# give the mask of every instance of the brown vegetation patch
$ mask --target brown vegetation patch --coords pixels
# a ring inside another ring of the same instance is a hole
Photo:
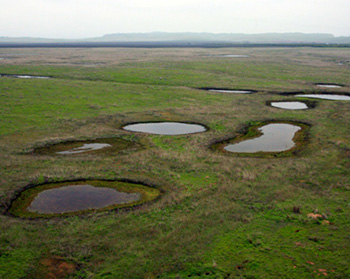
[[[78,266],[74,263],[73,262],[69,262],[63,258],[61,257],[54,257],[50,258],[47,258],[41,259],[39,263],[40,265],[40,270],[41,274],[36,278],[45,279],[62,279],[66,278],[77,270]]]

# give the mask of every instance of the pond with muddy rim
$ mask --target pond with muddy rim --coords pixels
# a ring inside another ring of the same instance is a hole
[[[52,144],[34,149],[32,153],[36,155],[70,155],[99,154],[97,153],[110,154],[125,153],[129,151],[140,149],[143,147],[143,144],[135,139],[136,140],[128,140],[120,138],[103,138],[99,139],[82,141],[71,141],[61,142],[56,144]]]
[[[212,149],[243,156],[250,155],[261,157],[268,157],[272,156],[281,157],[293,155],[296,151],[300,150],[306,139],[306,130],[309,126],[307,124],[296,122],[272,121],[270,122],[266,122],[254,124],[245,129],[243,134],[235,138],[216,143],[212,145]]]
[[[160,192],[158,189],[137,183],[120,181],[88,180],[70,181],[58,183],[51,183],[32,186],[22,192],[12,203],[8,210],[9,213],[19,217],[51,217],[71,215],[76,215],[94,212],[111,210],[128,207],[133,207],[153,200],[160,196]]]
[[[175,122],[149,122],[147,123],[139,123],[129,124],[122,127],[122,129],[133,132],[147,133],[151,134],[164,135],[180,135],[198,133],[207,131],[207,129],[204,125],[198,124],[189,123]]]

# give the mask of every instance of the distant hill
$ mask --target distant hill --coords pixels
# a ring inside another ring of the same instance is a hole
[[[208,33],[177,33],[155,32],[150,33],[124,33],[108,34],[98,38],[94,38],[91,40],[98,41],[198,41],[214,41],[219,42],[242,43],[343,43],[350,43],[350,37],[336,37],[331,34],[322,34],[324,33],[316,34],[294,33],[273,33],[251,34],[229,33],[222,33],[218,34]]]
[[[218,45],[243,44],[241,45],[256,44],[337,44],[350,45],[350,37],[336,37],[331,34],[319,33],[312,34],[298,33],[269,33],[255,34],[223,33],[218,34],[210,33],[193,33],[189,32],[179,33],[155,32],[149,33],[125,33],[107,34],[101,37],[81,39],[52,39],[42,38],[20,37],[0,37],[0,47],[10,47],[23,45],[32,46],[46,46],[64,47],[84,45],[93,47],[98,45],[113,46],[140,46],[142,45],[149,46],[157,42],[159,46],[174,45],[198,45],[198,46],[211,44],[212,46]]]

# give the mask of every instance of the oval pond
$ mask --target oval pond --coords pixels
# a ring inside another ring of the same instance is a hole
[[[343,86],[335,84],[316,84],[316,86],[323,88],[339,88],[343,87]]]
[[[179,135],[195,133],[203,132],[207,130],[203,125],[196,124],[192,124],[176,122],[155,122],[151,123],[146,123],[130,124],[123,127],[123,129],[128,131],[146,133],[162,135]]]
[[[285,109],[292,110],[300,110],[307,109],[309,108],[307,104],[303,102],[295,101],[275,101],[277,102],[272,102],[269,104],[273,107]]]
[[[313,98],[329,100],[341,100],[348,101],[350,100],[350,96],[345,95],[333,94],[299,94],[294,96],[298,97]]]

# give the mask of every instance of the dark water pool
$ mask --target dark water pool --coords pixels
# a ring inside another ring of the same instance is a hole
[[[124,126],[123,129],[127,130],[127,131],[147,133],[153,134],[164,135],[179,135],[203,132],[207,130],[204,126],[197,124],[192,124],[176,122],[155,122],[153,123],[146,123],[132,124]]]
[[[120,192],[112,188],[102,187],[97,187],[87,184],[81,185],[63,186],[63,187],[45,190],[39,193],[34,199],[27,210],[31,212],[36,212],[45,214],[73,212],[78,211],[92,209],[98,209],[117,204],[122,204],[136,201],[141,199],[141,193],[128,193]]]

